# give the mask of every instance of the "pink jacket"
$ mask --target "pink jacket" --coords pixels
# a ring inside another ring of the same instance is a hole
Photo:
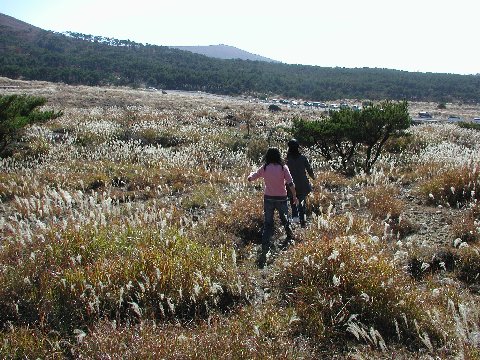
[[[248,181],[253,181],[259,178],[264,178],[264,195],[269,196],[287,196],[287,191],[285,185],[286,184],[294,183],[288,167],[286,165],[282,166],[278,164],[270,164],[265,167],[264,164],[254,172],[251,173],[248,177]]]

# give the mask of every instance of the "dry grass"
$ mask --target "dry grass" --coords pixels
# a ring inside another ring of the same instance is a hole
[[[478,203],[474,203],[474,205],[466,211],[458,216],[453,220],[452,229],[456,239],[458,238],[465,242],[472,243],[476,243],[480,238],[480,215],[479,210]]]
[[[322,342],[335,341],[345,341],[351,334],[359,340],[368,342],[380,348],[386,348],[386,341],[401,341],[410,346],[414,345],[421,346],[440,339],[425,310],[425,304],[429,301],[428,294],[422,293],[406,275],[399,272],[389,255],[383,249],[380,243],[366,237],[352,237],[346,238],[336,238],[333,242],[322,238],[301,244],[284,262],[278,277],[278,283],[281,293],[285,295],[286,304],[294,307],[299,317],[302,332]]]
[[[453,207],[462,207],[472,201],[477,201],[480,197],[480,191],[478,191],[480,181],[478,164],[475,163],[469,166],[458,167],[449,169],[425,182],[420,185],[419,192],[427,203],[438,205],[445,205]]]
[[[365,203],[368,210],[374,219],[382,221],[380,226],[384,228],[383,237],[393,239],[401,239],[415,231],[416,226],[411,221],[408,217],[405,216],[405,210],[406,206],[405,202],[399,199],[399,189],[390,185],[388,186],[382,186],[368,187],[361,191],[359,195]]]
[[[17,81],[20,92],[48,98],[48,106],[64,110],[64,116],[44,125],[28,127],[17,156],[0,162],[0,358],[106,358],[119,359],[156,358],[260,358],[264,359],[385,358],[478,358],[480,319],[478,289],[479,269],[477,192],[480,139],[477,131],[444,124],[412,127],[408,138],[392,140],[371,175],[360,173],[348,178],[334,172],[313,149],[304,149],[317,173],[307,204],[308,227],[294,227],[296,242],[286,250],[273,252],[268,266],[261,271],[254,266],[263,224],[262,183],[248,184],[245,176],[259,164],[267,146],[284,148],[290,136],[286,130],[295,116],[318,120],[325,114],[314,109],[292,107],[269,113],[267,104],[253,98],[230,98],[206,94],[169,91],[165,94],[132,89],[75,87],[59,84]],[[447,103],[447,110],[467,115],[479,110]],[[411,112],[434,111],[433,104],[412,104]],[[278,220],[273,240],[278,244],[284,235]]]
[[[119,322],[135,322],[144,318],[178,319],[207,316],[214,309],[225,310],[237,302],[249,297],[248,288],[237,275],[234,250],[223,247],[213,249],[189,240],[174,229],[164,228],[141,228],[129,227],[117,230],[111,225],[107,227],[84,227],[80,229],[54,229],[28,244],[12,243],[4,245],[0,260],[3,266],[0,278],[3,285],[0,291],[1,320],[35,325],[41,328],[51,328],[68,333],[77,328],[83,328],[100,319],[110,318]]]
[[[117,327],[109,323],[99,324],[81,344],[75,347],[74,352],[80,358],[87,358],[107,356],[114,359],[162,358],[229,359],[263,358],[268,359],[289,359],[300,358],[311,359],[315,358],[313,349],[304,342],[295,340],[290,336],[290,324],[295,318],[291,311],[274,309],[270,307],[259,309],[249,309],[243,310],[233,316],[226,318],[213,317],[198,326],[184,328],[180,331],[175,326],[160,327],[147,323],[141,326]]]

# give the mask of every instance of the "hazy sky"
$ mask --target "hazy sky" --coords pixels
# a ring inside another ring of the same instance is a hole
[[[476,0],[437,1],[431,0],[298,0],[294,1],[242,0],[234,2],[226,0],[76,0],[1,0],[0,12],[46,30],[61,31],[70,31],[158,45],[176,46],[226,44],[260,55],[286,63],[351,68],[361,67],[397,69],[411,71],[468,74],[480,74],[480,28],[479,24],[480,2]]]

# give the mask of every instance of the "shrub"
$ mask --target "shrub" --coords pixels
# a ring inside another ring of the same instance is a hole
[[[106,141],[105,135],[89,131],[81,130],[75,134],[75,145],[86,148],[93,148],[100,145]]]
[[[25,245],[15,242],[4,245],[0,254],[1,267],[0,272],[0,321],[45,326],[62,332],[84,327],[102,318],[120,321],[134,322],[140,319],[177,319],[202,317],[217,309],[225,310],[238,300],[247,296],[246,292],[248,288],[241,285],[241,279],[237,277],[234,250],[223,245],[214,249],[190,240],[174,229],[136,228],[115,229],[85,226],[77,229],[53,230],[41,240]]]
[[[446,248],[433,251],[416,251],[411,254],[407,262],[407,268],[409,273],[414,279],[419,280],[427,276],[443,271],[454,271],[456,268],[456,264],[458,257],[456,253],[450,248]]]
[[[269,104],[268,110],[272,112],[277,112],[281,111],[281,109],[278,105],[272,104],[270,106]]]
[[[23,160],[36,159],[38,162],[42,162],[44,158],[49,152],[51,148],[51,144],[47,140],[43,138],[32,138],[25,142],[23,138],[22,141],[15,144],[15,151],[12,155],[13,159],[21,161]]]
[[[321,189],[317,188],[312,192],[310,193],[306,199],[306,206],[305,210],[307,215],[314,213],[318,215],[324,210],[328,208],[335,200],[334,195],[328,191]]]
[[[251,244],[260,243],[263,225],[263,204],[261,200],[258,196],[245,196],[236,198],[230,205],[218,209],[206,219],[204,223],[194,230],[193,236],[200,242],[206,242],[210,245],[218,245],[222,244],[230,246],[234,245],[239,252],[239,258],[241,259],[245,257],[244,249]]]
[[[41,331],[24,327],[20,327],[5,331],[0,332],[0,357],[3,359],[62,359],[66,358],[63,353],[58,336],[54,334],[45,335]]]
[[[426,163],[416,163],[404,165],[401,169],[402,179],[402,183],[406,184],[410,184],[413,182],[430,180],[445,171],[444,164],[433,162],[428,162]]]
[[[181,193],[193,185],[198,184],[206,183],[211,176],[211,175],[208,171],[201,167],[191,168],[183,168],[177,165],[166,169],[160,169],[156,170],[159,174],[158,183],[162,185],[166,185],[166,189],[172,194]],[[215,180],[221,182],[220,178]]]
[[[428,296],[416,288],[414,283],[397,269],[393,261],[383,249],[382,244],[365,236],[359,237],[351,236],[328,241],[322,238],[300,244],[283,263],[277,277],[277,285],[287,305],[293,307],[298,315],[302,332],[322,341],[343,341],[353,335],[358,339],[383,347],[386,341],[400,341],[408,345],[432,347],[430,341],[437,340],[439,335],[433,327],[425,308]]]
[[[294,119],[291,131],[293,136],[306,146],[316,145],[322,156],[334,166],[345,173],[352,174],[358,168],[369,174],[381,153],[385,143],[392,136],[401,136],[401,131],[408,128],[412,122],[408,112],[408,102],[393,103],[388,100],[377,105],[368,106],[359,111],[352,109],[341,109],[337,111],[331,111],[328,118],[315,121],[307,121],[300,119]],[[338,165],[336,159],[340,159]]]
[[[313,240],[317,238],[327,239],[329,241],[333,240],[336,238],[351,235],[368,234],[371,230],[371,222],[360,216],[354,216],[354,214],[348,211],[341,214],[336,214],[336,209],[332,203],[328,208],[324,209],[321,214],[313,216],[313,222],[314,224],[304,236],[308,239]]]
[[[313,182],[315,188],[319,187],[323,187],[329,190],[336,190],[347,187],[351,184],[351,180],[342,174],[332,171],[321,171]]]
[[[9,201],[15,198],[15,196],[26,197],[32,194],[39,192],[39,181],[38,177],[34,179],[30,178],[24,174],[0,172],[0,200],[3,202]]]
[[[452,224],[452,231],[455,237],[460,239],[464,242],[477,242],[480,238],[480,224],[478,211],[479,209],[477,202],[473,208],[468,210],[466,213],[456,217]]]
[[[477,246],[471,245],[469,246],[463,246],[458,250],[457,273],[458,278],[468,284],[480,284],[480,250]]]
[[[212,143],[216,147],[222,150],[226,150],[233,153],[246,150],[247,146],[250,141],[248,137],[242,136],[239,132],[231,131],[224,131],[216,133],[208,135],[208,141]],[[201,140],[206,141],[206,137]]]
[[[393,136],[388,139],[385,143],[384,148],[386,152],[395,154],[399,154],[406,151],[415,145],[413,137],[411,134],[405,134],[402,136]]]
[[[269,306],[258,306],[244,309],[227,318],[211,317],[208,322],[203,322],[179,331],[178,326],[156,326],[147,322],[141,325],[116,327],[107,322],[103,322],[94,328],[91,334],[87,335],[81,343],[73,347],[72,352],[76,358],[96,358],[101,357],[131,359],[155,358],[170,359],[304,359],[313,359],[318,358],[312,348],[303,340],[294,338],[291,331],[296,321],[295,313],[290,309],[280,309]]]
[[[336,192],[348,187],[352,184],[352,179],[347,178],[344,174],[332,171],[321,171],[312,182],[313,191],[309,195],[306,200],[306,211],[308,215],[313,213],[321,218],[325,212],[329,212],[334,211],[338,199]]]
[[[459,168],[448,169],[434,178],[425,181],[419,185],[418,191],[428,204],[441,205],[448,205],[452,207],[460,207],[465,205],[470,201],[480,198],[480,191],[477,191],[478,184],[480,183],[480,173],[477,163],[472,166],[466,166]]]
[[[249,159],[256,163],[261,162],[269,146],[268,142],[266,140],[262,139],[253,139],[248,142],[246,153],[248,158]]]
[[[0,98],[0,156],[5,155],[5,150],[12,142],[17,140],[22,129],[26,126],[31,124],[44,122],[59,117],[64,114],[62,112],[48,111],[40,111],[36,108],[43,106],[46,102],[46,98],[24,95],[2,95]]]
[[[443,271],[454,272],[459,279],[469,285],[476,284],[480,284],[480,250],[477,245],[469,245],[465,243],[461,243],[458,249],[445,248],[434,252],[429,252],[422,254],[416,254],[408,259],[408,271],[414,279],[419,280],[427,276]]]
[[[466,122],[461,122],[457,124],[459,127],[467,129],[480,130],[480,124],[476,123]]]
[[[365,199],[367,208],[372,215],[374,219],[381,220],[387,226],[385,229],[385,236],[393,236],[398,238],[402,238],[412,233],[416,228],[414,224],[405,216],[403,211],[405,207],[404,202],[397,198],[398,196],[398,190],[391,186],[377,186],[366,188],[361,194]]]
[[[187,142],[187,140],[181,137],[174,133],[166,131],[159,133],[156,137],[155,136],[152,143],[157,144],[158,144],[163,147],[173,147]]]
[[[391,186],[376,186],[367,188],[361,193],[365,199],[367,207],[373,217],[382,219],[391,218],[398,219],[402,212],[404,205],[400,200],[396,198],[398,195],[398,189]]]
[[[158,131],[157,129],[149,128],[145,128],[138,132],[134,138],[138,138],[142,144],[147,145],[159,145],[164,148],[173,147],[187,143],[187,140],[183,138],[175,132],[166,130],[164,131]]]
[[[212,206],[212,204],[216,203],[217,192],[217,188],[211,184],[201,184],[194,187],[192,191],[182,199],[181,203],[183,207],[190,210],[201,209]]]

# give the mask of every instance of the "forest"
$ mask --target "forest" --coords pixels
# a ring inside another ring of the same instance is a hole
[[[250,95],[260,97],[279,96],[316,101],[326,101],[332,99],[355,99],[424,101],[474,103],[480,102],[480,75],[466,75],[412,72],[375,68],[336,68],[241,60],[221,60],[167,47],[70,32],[63,34],[39,29],[20,22],[24,26],[13,26],[5,20],[6,16],[2,15],[0,19],[0,75],[13,79],[40,80],[76,85],[102,86],[106,85],[125,86],[136,88],[150,87],[191,91],[202,91],[215,94],[234,95]]]

